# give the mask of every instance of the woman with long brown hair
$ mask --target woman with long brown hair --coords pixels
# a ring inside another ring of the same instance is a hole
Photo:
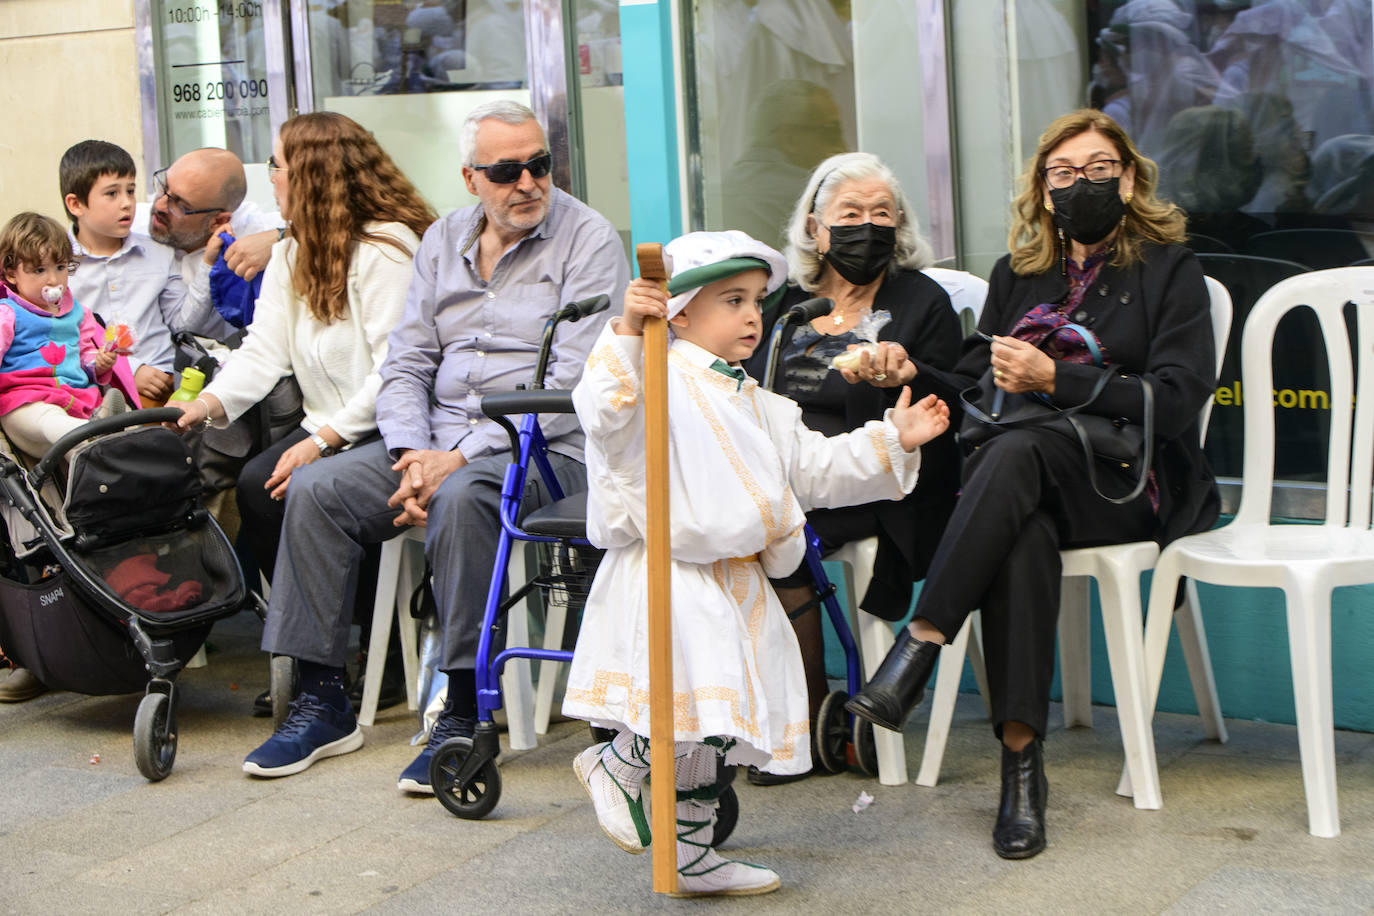
[[[245,530],[252,534],[260,564],[270,575],[280,536],[283,506],[293,470],[376,435],[375,405],[389,330],[398,322],[411,280],[413,251],[436,215],[369,132],[340,113],[301,114],[283,124],[267,167],[276,200],[291,233],[274,247],[249,333],[197,399],[183,407],[182,429],[205,423],[226,425],[262,399],[279,379],[293,374],[301,390],[305,417],[301,426],[249,462],[240,475],[237,490]]]
[[[1034,394],[1061,408],[1087,404],[1083,412],[1144,426],[1147,403],[1141,379],[1148,381],[1154,396],[1155,457],[1145,485],[1131,498],[1138,470],[1086,455],[1078,439],[1046,426],[1012,429],[989,438],[965,459],[962,493],[935,553],[910,627],[905,628],[872,680],[847,706],[855,715],[897,730],[921,697],[941,646],[956,635],[971,610],[980,608],[994,733],[1002,745],[1002,796],[992,840],[996,853],[1006,858],[1029,858],[1044,849],[1046,786],[1042,753],[1054,663],[1062,548],[1175,537],[1211,527],[1219,511],[1218,493],[1199,444],[1198,416],[1215,383],[1213,336],[1202,269],[1184,242],[1184,217],[1176,207],[1155,197],[1157,170],[1110,117],[1098,111],[1082,110],[1059,118],[1043,133],[1013,209],[1010,252],[994,268],[980,323],[951,373],[916,363],[946,399],[977,383],[990,368],[995,389],[1008,394]]]

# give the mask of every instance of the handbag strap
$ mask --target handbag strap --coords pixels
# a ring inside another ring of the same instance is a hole
[[[1152,384],[1142,376],[1135,376],[1142,386],[1143,418],[1143,455],[1136,483],[1127,495],[1117,498],[1106,496],[1098,485],[1096,470],[1096,459],[1087,432],[1076,418],[1069,416],[1068,421],[1076,433],[1084,453],[1089,482],[1099,497],[1111,503],[1119,505],[1127,503],[1139,497],[1146,487],[1153,462],[1154,444],[1154,398]]]
[[[1087,399],[1080,404],[1065,408],[1057,408],[1047,403],[1050,409],[1042,413],[1004,420],[991,416],[966,397],[961,396],[962,406],[966,414],[987,425],[1004,429],[1028,428],[1042,425],[1072,416],[1092,405],[1107,385],[1110,377],[1110,370],[1104,370],[1096,381]],[[993,413],[999,413],[997,399],[995,399]],[[999,394],[1004,393],[1002,389],[997,388]]]

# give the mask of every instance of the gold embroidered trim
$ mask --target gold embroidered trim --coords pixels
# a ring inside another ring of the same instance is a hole
[[[893,467],[888,450],[887,439],[884,426],[874,425],[869,427],[870,440],[878,457],[881,468],[886,473],[892,473]]]
[[[621,386],[609,399],[610,406],[617,411],[637,404],[637,391],[634,376],[627,370],[610,344],[604,344],[588,356],[586,367],[589,370],[601,365]]]

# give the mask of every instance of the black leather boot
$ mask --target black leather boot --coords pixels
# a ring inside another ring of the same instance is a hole
[[[1002,788],[1000,808],[993,834],[994,849],[1001,858],[1020,859],[1035,856],[1046,847],[1044,818],[1049,786],[1044,772],[1042,740],[1036,737],[1020,752],[1013,752],[1004,745],[1002,749]]]
[[[940,644],[918,640],[904,627],[896,643],[886,656],[873,678],[845,704],[845,709],[861,718],[893,731],[900,731],[913,708],[923,699],[925,686],[933,670],[941,648]]]

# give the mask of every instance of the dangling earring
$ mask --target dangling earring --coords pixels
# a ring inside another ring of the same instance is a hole
[[[1061,272],[1061,276],[1067,277],[1066,252],[1066,247],[1063,228],[1059,228],[1057,231],[1059,243],[1060,262]]]

